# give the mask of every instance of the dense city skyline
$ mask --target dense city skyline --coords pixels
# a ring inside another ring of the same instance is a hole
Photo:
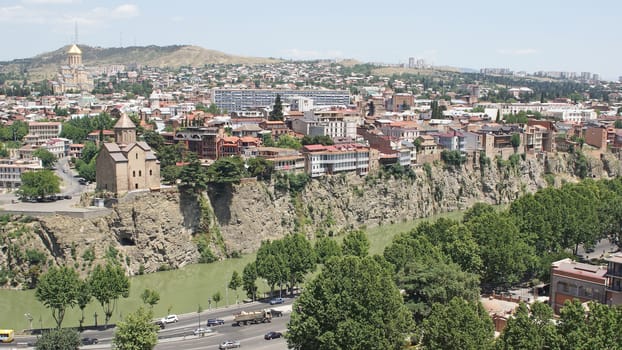
[[[622,8],[620,3],[614,2],[597,9],[589,8],[575,0],[543,2],[528,0],[515,7],[488,0],[469,2],[448,1],[421,5],[403,0],[387,4],[361,0],[354,5],[320,0],[305,6],[280,0],[257,2],[228,1],[224,2],[167,1],[37,0],[5,0],[0,7],[0,29],[4,34],[4,48],[0,54],[0,60],[30,57],[76,41],[75,28],[79,28],[77,43],[104,47],[189,44],[236,55],[298,59],[351,58],[366,62],[407,63],[409,57],[422,59],[431,64],[471,68],[497,67],[529,72],[548,71],[594,72],[609,80],[617,80],[622,73],[614,61],[622,50],[616,46],[616,15]]]

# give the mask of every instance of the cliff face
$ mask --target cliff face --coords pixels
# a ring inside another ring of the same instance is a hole
[[[206,236],[209,248],[218,258],[237,253],[247,253],[257,249],[262,240],[279,238],[298,229],[310,236],[319,230],[335,235],[345,228],[372,226],[424,217],[443,212],[464,209],[479,201],[495,204],[508,203],[523,194],[533,192],[554,182],[558,185],[565,181],[577,181],[576,175],[583,165],[589,177],[608,178],[622,173],[621,162],[612,157],[588,158],[583,162],[570,154],[553,158],[523,161],[518,164],[469,164],[456,168],[435,165],[417,169],[414,177],[403,177],[340,175],[310,181],[300,193],[293,193],[275,185],[252,181],[231,187],[212,188],[203,200],[173,192],[144,193],[118,204],[108,216],[90,219],[78,219],[64,216],[33,218],[25,217],[2,221],[3,234],[0,249],[0,279],[15,287],[31,284],[51,260],[54,264],[73,266],[85,276],[96,263],[112,259],[121,263],[130,274],[146,273],[166,268],[175,268],[199,261],[200,255],[196,236]]]

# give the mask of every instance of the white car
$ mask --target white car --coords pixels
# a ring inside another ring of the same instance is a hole
[[[222,350],[235,348],[239,348],[241,345],[239,341],[233,340],[226,340],[220,344],[219,349]]]
[[[171,314],[162,319],[162,322],[165,323],[174,323],[178,322],[178,318],[177,315]]]
[[[194,335],[201,335],[209,333],[211,333],[214,331],[210,328],[206,328],[202,327],[194,330]]]

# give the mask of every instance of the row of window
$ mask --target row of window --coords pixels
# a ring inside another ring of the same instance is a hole
[[[138,172],[138,176],[140,177],[142,176],[142,172],[140,169]],[[152,176],[153,174],[152,170],[150,168],[149,172],[149,176]],[[131,172],[133,173],[133,177],[136,177],[136,171]]]

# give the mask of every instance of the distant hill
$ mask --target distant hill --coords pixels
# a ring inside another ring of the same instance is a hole
[[[97,66],[115,64],[132,65],[132,64],[162,67],[201,66],[208,64],[258,64],[279,62],[281,60],[270,58],[261,58],[230,55],[219,51],[206,49],[196,46],[183,45],[163,46],[137,46],[118,48],[110,48],[92,47],[85,45],[79,45],[83,55],[83,63],[87,66]],[[54,51],[41,54],[31,58],[19,59],[10,61],[0,62],[0,71],[15,70],[27,70],[32,79],[41,78],[51,78],[58,71],[58,67],[66,62],[67,57],[66,53],[71,45],[68,45]]]

